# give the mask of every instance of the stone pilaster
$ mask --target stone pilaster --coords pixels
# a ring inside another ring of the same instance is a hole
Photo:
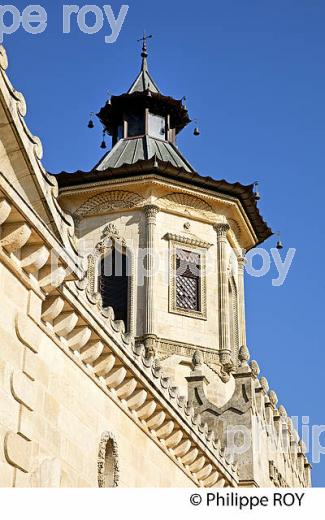
[[[245,264],[246,262],[244,257],[238,257],[238,296],[239,302],[238,300],[239,316],[239,346],[243,346],[246,345],[246,330],[245,307],[245,301],[244,284]]]
[[[217,246],[218,268],[218,286],[219,314],[219,344],[220,360],[223,365],[228,365],[231,361],[230,334],[229,311],[229,296],[227,270],[227,239],[226,235],[230,228],[228,224],[225,223],[215,224],[214,228],[217,234]]]
[[[145,294],[146,298],[145,305],[145,322],[144,326],[145,344],[148,349],[152,350],[155,337],[154,332],[154,282],[153,278],[154,264],[154,256],[157,252],[154,247],[155,239],[156,218],[159,211],[158,207],[153,205],[149,205],[144,208],[146,219],[146,262],[145,266],[146,270],[145,285]]]

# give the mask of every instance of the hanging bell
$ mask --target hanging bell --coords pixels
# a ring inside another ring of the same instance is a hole
[[[254,184],[255,188],[256,186],[255,196],[255,200],[258,201],[262,198],[261,197],[260,193],[258,189],[259,183],[257,180]]]
[[[90,119],[88,123],[88,127],[89,129],[93,129],[94,128],[93,115],[95,114],[91,113],[90,115]]]
[[[197,127],[194,129],[194,133],[193,131],[194,136],[199,136],[200,135],[200,131],[198,127]]]
[[[103,138],[102,142],[100,146],[101,149],[106,149],[107,147],[105,139],[105,131],[103,131]]]
[[[282,250],[284,246],[283,245],[281,241],[282,240],[279,240],[276,245],[276,249],[281,250]]]

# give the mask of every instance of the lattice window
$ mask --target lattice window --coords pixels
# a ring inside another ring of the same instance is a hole
[[[194,252],[181,249],[176,249],[176,308],[192,311],[200,311],[200,284],[201,262],[200,255]]]

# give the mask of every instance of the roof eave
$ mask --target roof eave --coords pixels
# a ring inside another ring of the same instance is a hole
[[[219,193],[236,198],[240,201],[256,235],[257,240],[253,247],[258,246],[273,235],[273,231],[267,224],[262,217],[258,208],[254,192],[254,184],[248,185],[243,185],[240,183],[230,183],[224,179],[220,180],[216,180],[209,176],[204,177],[193,171],[189,172],[183,168],[178,168],[170,163],[161,161],[156,158],[148,160],[140,160],[133,164],[123,165],[118,168],[112,168],[101,171],[95,169],[89,172],[84,172],[80,171],[73,173],[63,172],[57,175],[57,178],[60,189],[64,188],[80,186],[95,182],[123,178],[136,176],[142,173],[154,172],[159,173],[173,179],[181,180],[194,185],[210,189]]]

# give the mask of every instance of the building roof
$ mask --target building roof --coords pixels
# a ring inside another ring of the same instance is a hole
[[[168,163],[177,168],[182,168],[186,171],[191,172],[195,172],[192,167],[181,154],[177,147],[170,142],[158,139],[146,135],[137,138],[125,139],[121,139],[112,149],[100,162],[94,170],[103,171],[137,163],[140,161],[145,161],[156,157],[163,162]]]
[[[149,72],[147,66],[142,65],[141,70],[139,74],[127,93],[132,94],[136,92],[145,92],[149,90],[150,92],[158,94],[160,91],[156,83],[153,79]]]

